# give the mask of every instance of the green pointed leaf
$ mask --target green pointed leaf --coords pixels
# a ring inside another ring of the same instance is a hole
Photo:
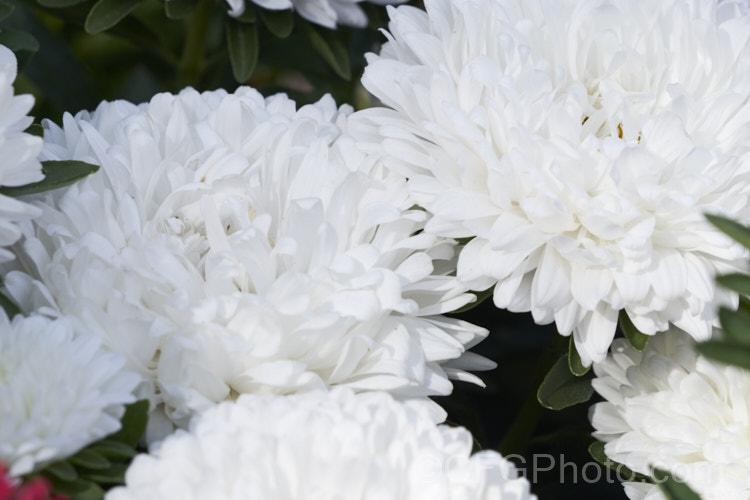
[[[79,478],[74,481],[62,481],[51,479],[53,492],[67,496],[71,500],[100,500],[104,498],[105,491],[94,482]]]
[[[116,25],[132,11],[137,6],[146,0],[98,0],[98,2],[93,6],[89,12],[85,22],[85,29],[87,33],[94,34],[99,33],[111,28]]]
[[[264,10],[261,11],[261,18],[264,24],[272,34],[279,38],[286,38],[292,33],[294,26],[294,15],[291,9],[281,10]]]
[[[107,458],[129,458],[136,455],[136,451],[130,446],[122,442],[111,439],[105,439],[95,443],[88,448],[89,449]]]
[[[573,335],[571,335],[569,343],[568,364],[569,369],[572,374],[578,377],[585,375],[590,370],[591,366],[584,366],[575,345]]]
[[[711,340],[696,345],[697,350],[705,356],[720,362],[741,367],[750,370],[750,347],[745,345],[740,344],[723,340]]]
[[[83,162],[70,160],[64,161],[48,161],[42,162],[43,171],[45,178],[41,181],[24,186],[12,187],[4,186],[0,188],[0,193],[9,196],[20,196],[38,193],[63,187],[76,182],[97,171],[100,167]]]
[[[73,465],[97,470],[110,468],[111,464],[109,460],[97,452],[90,449],[84,449],[67,459]]]
[[[701,500],[699,495],[697,494],[685,483],[669,473],[663,470],[655,469],[653,473],[655,482],[656,482],[664,495],[669,500]]]
[[[731,273],[716,277],[717,284],[718,283],[724,287],[732,290],[744,295],[750,295],[750,276],[739,273]]]
[[[42,137],[44,136],[44,131],[42,125],[37,123],[32,123],[24,132],[35,136]]]
[[[41,5],[46,7],[57,8],[61,8],[68,7],[80,4],[85,2],[89,0],[37,0],[37,3]]]
[[[229,20],[227,28],[227,40],[231,66],[235,80],[239,83],[244,83],[248,81],[256,65],[258,59],[259,47],[257,27],[253,24],[247,24]]]
[[[589,453],[595,461],[617,472],[619,479],[630,481],[651,481],[648,477],[633,471],[626,466],[618,462],[611,460],[606,454],[604,450],[605,444],[599,441],[594,441],[588,448]]]
[[[121,421],[121,429],[116,433],[108,437],[107,439],[121,442],[132,447],[136,447],[145,430],[148,419],[149,407],[149,401],[144,399],[126,406],[125,412]]]
[[[552,367],[545,377],[537,392],[537,397],[540,403],[546,408],[556,410],[561,410],[570,406],[588,401],[592,397],[593,391],[590,378],[575,377],[570,371],[568,364],[568,355],[563,355]]]
[[[52,479],[56,478],[62,481],[70,482],[71,481],[75,481],[78,477],[77,471],[75,469],[68,461],[59,461],[45,467],[40,473],[41,474]]]
[[[720,230],[745,247],[750,249],[750,228],[730,219],[720,216],[706,214],[706,218],[716,227]]]
[[[467,304],[456,310],[449,313],[452,314],[456,314],[465,312],[473,309],[478,306],[488,298],[492,296],[494,292],[494,284],[493,286],[483,291],[475,292],[476,291],[469,292],[476,296],[476,300]]]
[[[311,27],[307,31],[309,39],[313,47],[323,58],[336,73],[339,77],[349,82],[351,75],[350,64],[348,54],[345,47],[337,39],[330,39],[330,42],[320,33],[316,29]]]
[[[14,6],[4,0],[0,0],[0,21],[7,19],[12,13],[14,9]]]
[[[235,18],[238,21],[244,23],[251,23],[249,24],[255,23],[257,18],[255,10],[250,3],[246,3],[246,7],[241,15]]]
[[[169,0],[164,3],[166,17],[173,19],[184,19],[196,9],[199,3],[199,0]]]
[[[19,67],[23,68],[24,66],[39,49],[39,43],[31,34],[25,31],[10,29],[3,29],[0,33],[0,44],[4,45],[14,52],[18,60]]]
[[[12,319],[16,315],[21,313],[20,308],[9,298],[4,294],[0,291],[0,306],[5,312],[8,318]]]
[[[125,475],[128,467],[128,463],[116,463],[118,464],[113,464],[107,469],[82,473],[82,475],[85,479],[101,484],[115,484],[119,485],[124,483]]]
[[[650,336],[639,331],[632,322],[623,308],[619,313],[619,325],[631,347],[637,351],[642,351],[647,346]]]
[[[722,307],[719,312],[720,323],[723,330],[729,339],[743,345],[750,346],[750,312],[742,309],[732,310]]]

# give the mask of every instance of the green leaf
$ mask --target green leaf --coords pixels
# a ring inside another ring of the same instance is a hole
[[[246,7],[241,15],[234,19],[240,22],[245,23],[251,23],[249,24],[255,23],[256,19],[257,19],[256,12],[254,8],[252,8],[252,4],[246,3]]]
[[[42,137],[44,136],[44,130],[41,124],[36,123],[32,123],[24,132],[35,136]]]
[[[599,441],[595,441],[589,445],[588,450],[592,458],[597,462],[615,471],[619,477],[617,478],[626,481],[651,481],[648,477],[633,471],[626,466],[618,462],[611,460],[606,454],[604,450],[605,446],[603,442]]]
[[[589,378],[583,378],[574,376],[570,371],[568,364],[568,355],[563,355],[552,367],[545,377],[537,392],[537,397],[540,403],[546,408],[556,410],[561,410],[570,406],[588,401],[594,392]]]
[[[337,39],[331,39],[329,43],[323,35],[318,32],[315,28],[310,27],[307,31],[308,37],[313,47],[323,58],[336,73],[339,77],[349,82],[351,75],[350,64],[348,54],[345,47]]]
[[[258,59],[259,47],[257,27],[253,24],[247,24],[229,20],[227,30],[227,39],[230,61],[235,80],[239,83],[243,83],[247,82],[255,68]]]
[[[0,194],[2,194],[14,197],[38,193],[63,187],[79,181],[98,170],[98,166],[78,161],[66,160],[64,161],[48,161],[42,162],[43,171],[45,178],[41,181],[23,186],[13,187],[4,186],[0,188]]]
[[[655,469],[653,473],[655,481],[659,486],[665,497],[669,500],[701,500],[699,495],[697,494],[685,483],[669,473],[663,470]]]
[[[0,33],[0,44],[4,45],[14,52],[18,60],[19,67],[23,67],[39,49],[39,43],[32,35],[25,31],[10,29],[3,29]]]
[[[706,218],[717,228],[750,250],[750,228],[730,219],[720,216],[706,214]]]
[[[263,20],[264,24],[272,34],[279,38],[286,38],[292,33],[294,26],[294,15],[292,9],[280,10],[267,10],[265,9],[261,11],[261,19]]]
[[[74,467],[68,461],[60,461],[49,465],[40,471],[41,474],[52,479],[57,478],[60,480],[68,482],[74,481],[78,478],[78,474]]]
[[[619,313],[619,325],[631,347],[637,351],[642,351],[647,346],[650,336],[639,331],[632,322],[623,308]]]
[[[105,439],[91,445],[88,449],[108,458],[129,458],[136,455],[136,451],[130,446],[122,442],[110,439]]]
[[[57,8],[61,8],[68,7],[80,4],[85,2],[89,0],[37,0],[38,4],[46,7]]]
[[[12,13],[14,9],[13,5],[8,3],[4,0],[0,0],[0,21],[7,19]]]
[[[717,283],[727,288],[737,292],[743,295],[750,295],[750,276],[739,273],[732,273],[728,274],[722,275],[716,278]]]
[[[74,481],[65,481],[51,480],[54,493],[64,494],[71,500],[100,500],[104,498],[105,491],[94,482],[79,478]]]
[[[146,0],[98,0],[98,2],[93,6],[89,12],[85,22],[85,30],[90,34],[94,34],[102,32],[116,25],[131,12],[134,8]]]
[[[465,312],[473,309],[478,306],[488,298],[492,296],[494,292],[494,284],[493,286],[483,291],[475,292],[469,292],[476,296],[476,300],[467,304],[456,310],[449,313],[451,314],[456,314]]]
[[[107,439],[121,442],[132,447],[136,447],[145,430],[148,419],[149,405],[149,401],[144,399],[126,406],[125,412],[121,420],[121,429],[116,433],[108,437]]]
[[[20,308],[9,298],[4,294],[0,291],[0,306],[5,312],[8,318],[12,319],[16,315],[21,313]]]
[[[696,347],[699,352],[705,356],[724,363],[741,367],[746,369],[750,369],[750,347],[748,346],[722,340],[709,340],[709,341],[697,344]]]
[[[199,3],[199,0],[169,0],[164,3],[166,17],[173,19],[184,19],[196,9]]]
[[[104,470],[100,470],[82,473],[85,479],[101,484],[123,484],[128,466],[128,463],[118,463],[110,465],[110,467]]]
[[[724,307],[719,310],[719,316],[722,328],[729,339],[740,344],[750,346],[750,312],[740,309],[735,311]]]
[[[75,466],[79,466],[97,470],[110,468],[111,464],[109,460],[97,452],[90,449],[83,449],[74,455],[68,458],[68,461]]]
[[[584,366],[582,362],[579,354],[576,348],[573,335],[571,335],[569,343],[568,362],[568,366],[571,373],[576,376],[579,377],[584,375],[590,370],[591,366]]]

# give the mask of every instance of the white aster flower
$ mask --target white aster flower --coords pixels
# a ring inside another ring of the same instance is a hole
[[[133,391],[141,379],[136,374],[123,371],[124,358],[116,354],[102,351],[97,337],[82,334],[73,327],[73,322],[65,319],[51,320],[42,316],[23,317],[18,314],[11,322],[0,309],[0,426],[0,461],[8,465],[11,476],[24,475],[47,464],[70,456],[91,443],[119,430],[125,404],[135,401]]]
[[[243,395],[234,403],[223,403],[207,411],[192,421],[189,432],[179,431],[165,440],[152,454],[137,456],[126,473],[126,486],[114,489],[106,496],[107,500],[149,499],[180,500],[215,498],[238,500],[249,499],[325,499],[438,500],[457,499],[532,500],[528,481],[520,476],[514,465],[492,450],[471,455],[472,437],[466,429],[434,425],[427,409],[417,404],[401,404],[385,393],[354,394],[345,389],[332,392],[273,398]]]
[[[615,339],[610,355],[601,363],[594,364],[593,388],[607,400],[592,406],[590,415],[595,437],[604,442],[607,456],[637,472],[650,475],[652,466],[665,470],[682,479],[706,500],[740,500],[750,497],[750,372],[706,359],[695,352],[692,339],[682,331],[674,328],[652,338],[643,352],[638,352],[628,346],[624,339]],[[626,491],[630,498],[662,498],[657,487],[646,484],[626,484]]]
[[[367,26],[368,19],[365,13],[358,4],[364,0],[226,0],[230,8],[229,15],[236,17],[241,16],[246,7],[246,2],[250,1],[265,9],[278,10],[294,9],[302,17],[311,22],[334,30],[338,24],[359,27]],[[366,0],[372,3],[382,5],[400,3],[406,0]]]
[[[487,330],[441,315],[473,300],[447,273],[451,268],[455,242],[421,233],[426,216],[407,195],[404,179],[385,170],[374,157],[361,154],[345,132],[350,108],[338,109],[330,97],[297,110],[294,102],[281,94],[266,100],[249,87],[234,93],[184,91],[177,96],[162,93],[140,107],[124,102],[102,103],[94,114],[65,115],[63,128],[47,123],[44,158],[77,159],[101,165],[101,172],[64,190],[36,198],[43,215],[30,227],[21,260],[31,275],[8,273],[7,290],[21,302],[51,307],[80,320],[90,331],[99,332],[106,347],[129,358],[129,367],[155,383],[152,402],[164,402],[167,414],[177,425],[186,425],[191,414],[243,393],[286,394],[342,384],[358,391],[385,390],[406,398],[451,393],[450,377],[482,383],[465,369],[488,369],[493,363],[463,350],[485,337]]]
[[[13,84],[17,73],[17,63],[14,54],[7,48],[0,44],[0,157],[3,161],[0,165],[0,186],[14,187],[37,182],[43,179],[41,164],[37,158],[42,147],[42,139],[23,132],[34,120],[27,115],[35,102],[31,95],[14,96]],[[22,234],[15,223],[37,216],[39,211],[30,205],[0,193],[0,262],[5,262],[13,259],[13,254],[4,247],[15,243]]]
[[[750,18],[743,2],[706,0],[426,0],[427,12],[411,7],[390,9],[390,35],[379,56],[371,55],[362,83],[393,110],[376,108],[362,113],[361,134],[390,155],[390,166],[410,177],[411,192],[419,204],[435,214],[426,231],[448,237],[474,237],[461,252],[457,275],[477,291],[494,285],[494,304],[512,311],[530,311],[538,323],[556,322],[560,334],[573,335],[585,365],[603,358],[613,337],[619,311],[624,309],[639,330],[651,335],[673,323],[700,340],[709,337],[715,318],[715,303],[736,303],[736,295],[714,289],[712,275],[744,266],[745,253],[706,222],[703,212],[719,213],[748,222],[750,123]]]

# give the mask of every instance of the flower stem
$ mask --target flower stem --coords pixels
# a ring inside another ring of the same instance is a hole
[[[516,417],[499,446],[498,451],[503,455],[517,454],[525,451],[534,432],[544,414],[545,409],[538,400],[537,391],[547,373],[559,358],[561,354],[567,350],[569,339],[553,332],[545,350],[540,359],[528,393]]]
[[[199,82],[204,69],[204,59],[208,29],[212,6],[211,0],[201,0],[198,6],[189,16],[186,20],[186,36],[181,59],[179,65],[179,72],[183,86],[196,86]]]

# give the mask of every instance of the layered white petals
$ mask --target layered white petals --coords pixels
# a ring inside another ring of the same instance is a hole
[[[41,316],[22,317],[18,314],[12,321],[0,310],[0,435],[0,461],[8,465],[11,477],[25,475],[50,463],[70,456],[91,443],[119,430],[124,405],[136,401],[133,392],[141,379],[137,375],[122,370],[125,360],[119,354],[104,352],[100,346],[101,342],[94,336],[83,333],[76,328],[72,319],[51,320]]]
[[[354,394],[347,390],[336,389],[331,392],[282,397],[241,396],[235,403],[225,402],[199,416],[191,423],[189,432],[179,431],[168,438],[151,454],[137,456],[126,473],[126,486],[110,490],[107,500],[192,499],[217,498],[238,500],[249,499],[401,499],[420,500],[475,499],[532,500],[528,481],[519,475],[514,465],[492,450],[471,455],[472,437],[466,429],[434,425],[427,410],[419,404],[401,404],[385,393]]]
[[[102,103],[94,114],[65,115],[62,128],[46,123],[44,158],[82,160],[101,165],[100,172],[69,188],[35,198],[44,215],[28,231],[22,261],[28,274],[12,271],[5,280],[10,293],[21,301],[71,314],[100,335],[106,347],[127,357],[129,367],[153,383],[152,398],[177,425],[186,425],[192,414],[242,393],[287,394],[339,385],[359,391],[386,390],[405,398],[451,393],[449,378],[466,378],[465,369],[486,369],[488,364],[473,356],[444,370],[443,363],[461,358],[466,348],[487,335],[483,328],[439,316],[474,300],[448,273],[455,242],[421,232],[427,217],[408,196],[404,178],[388,173],[374,156],[362,154],[346,132],[349,108],[337,108],[330,97],[299,109],[283,95],[265,99],[249,87],[233,93],[186,90],[176,96],[162,93],[140,107],[124,102]]]
[[[24,132],[33,121],[31,117],[27,116],[34,103],[33,97],[29,95],[15,96],[13,86],[17,73],[17,63],[14,54],[7,48],[0,44],[0,157],[3,161],[0,165],[0,186],[14,187],[36,182],[43,179],[41,164],[37,158],[42,148],[42,139]],[[38,210],[28,204],[4,194],[0,194],[0,262],[12,260],[14,255],[8,250],[3,248],[16,242],[21,235],[17,223],[34,217],[39,214]]]
[[[653,337],[643,352],[634,351],[622,338],[614,342],[609,356],[601,363],[593,364],[596,375],[592,385],[606,401],[592,406],[590,415],[595,437],[605,442],[605,453],[612,459],[639,473],[650,474],[652,468],[663,469],[682,479],[706,500],[746,499],[750,493],[750,375],[747,371],[714,362],[695,353],[692,339],[683,331],[673,328]],[[625,483],[626,492],[631,499],[663,498],[658,488],[652,485]]]
[[[388,38],[379,55],[370,54],[362,83],[390,109],[374,108],[358,114],[357,133],[372,149],[386,152],[388,167],[407,176],[413,197],[435,216],[426,227],[429,233],[456,238],[474,237],[459,256],[458,276],[477,291],[495,284],[495,305],[517,311],[530,311],[538,323],[556,322],[562,335],[574,334],[585,364],[603,359],[613,334],[613,315],[624,308],[635,324],[648,335],[665,330],[671,322],[700,340],[711,333],[717,302],[736,302],[736,296],[715,293],[713,275],[742,268],[747,254],[707,223],[703,213],[715,213],[750,222],[750,43],[750,16],[743,2],[703,0],[596,0],[548,2],[537,0],[427,0],[426,12],[410,6],[391,8]]]

